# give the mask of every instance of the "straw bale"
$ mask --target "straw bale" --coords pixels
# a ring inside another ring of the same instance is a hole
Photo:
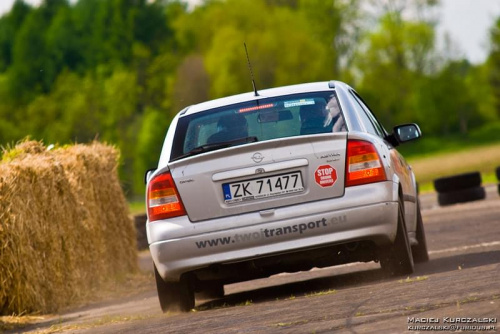
[[[118,178],[117,170],[118,152],[115,148],[96,142],[86,145],[76,145],[48,151],[41,143],[30,141],[22,143],[10,150],[16,154],[3,154],[10,158],[0,163],[0,314],[16,314],[36,312],[46,313],[52,312],[88,297],[89,292],[110,280],[137,270],[135,229]]]

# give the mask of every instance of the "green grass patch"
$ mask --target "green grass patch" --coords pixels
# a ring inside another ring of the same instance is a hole
[[[285,327],[289,327],[297,325],[301,325],[309,323],[309,320],[298,320],[300,321],[289,322],[283,323],[285,322],[276,323],[278,324],[273,325],[273,327],[278,327],[280,328]]]
[[[305,297],[309,298],[310,297],[314,297],[326,295],[335,294],[337,291],[334,289],[331,289],[322,291],[317,292],[313,292],[308,294],[305,294]]]
[[[500,182],[496,177],[495,173],[481,173],[482,181],[482,185],[490,185],[495,184]],[[425,182],[420,182],[419,180],[419,185],[420,193],[427,193],[435,191],[434,186],[432,181],[428,180]],[[450,176],[459,173],[455,173],[450,170],[450,174],[447,176]],[[499,161],[499,165],[500,167],[500,163]],[[435,178],[431,179],[434,180]],[[418,176],[417,179],[418,181]]]
[[[400,280],[397,282],[401,284],[406,283],[412,283],[427,280],[428,278],[428,276],[418,276],[415,278],[411,278],[409,277],[403,280]]]
[[[495,175],[495,170],[500,164],[500,143],[487,145],[470,147],[464,148],[450,152],[441,152],[426,156],[412,157],[407,159],[412,166],[413,170],[420,185],[420,191],[423,192],[434,190],[431,182],[437,178],[450,176],[462,173],[479,171],[482,175],[483,185],[499,183]]]
[[[413,158],[413,159],[429,157],[437,154],[450,153],[471,149],[479,147],[500,144],[500,136],[497,135],[500,133],[500,122],[493,123],[490,123],[478,129],[475,129],[465,136],[456,134],[439,136],[423,133],[422,138],[414,142],[408,143],[400,146],[398,149],[406,158]]]
[[[129,207],[130,213],[134,215],[137,214],[141,214],[146,213],[145,201],[143,200],[134,200],[130,201],[129,199]]]

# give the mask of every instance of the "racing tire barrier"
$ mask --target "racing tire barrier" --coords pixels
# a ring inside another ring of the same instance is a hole
[[[145,214],[138,214],[134,216],[134,223],[136,231],[137,243],[137,249],[139,250],[143,250],[147,249],[149,245],[148,244],[146,230],[147,215]]]
[[[478,172],[470,172],[472,173],[467,173],[446,177],[439,178],[434,181],[434,186],[435,190],[439,193],[446,193],[481,186],[481,174]]]
[[[452,192],[438,193],[438,202],[440,206],[452,205],[453,204],[469,202],[478,200],[482,200],[486,198],[486,193],[484,187],[473,187],[475,188],[470,188]]]
[[[496,172],[497,181],[498,180],[500,181],[500,165],[499,167],[497,167],[495,172]],[[500,196],[500,183],[498,185],[498,193]]]
[[[443,206],[485,199],[486,195],[485,189],[481,185],[482,180],[480,172],[472,172],[439,178],[434,181],[434,187],[438,194],[438,205]]]

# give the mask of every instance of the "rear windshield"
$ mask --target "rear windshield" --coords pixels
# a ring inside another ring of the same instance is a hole
[[[184,157],[231,146],[260,141],[264,141],[295,136],[347,131],[344,120],[334,91],[296,94],[241,103],[205,111],[182,117],[179,120],[173,144],[171,160],[175,160]]]

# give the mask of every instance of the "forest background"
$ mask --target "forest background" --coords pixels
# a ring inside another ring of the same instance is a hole
[[[120,177],[129,199],[140,197],[144,192],[143,176],[145,171],[156,166],[166,131],[172,118],[185,106],[205,100],[252,90],[243,43],[248,46],[258,89],[298,83],[335,79],[346,81],[357,90],[388,130],[398,123],[417,122],[427,139],[405,148],[407,154],[423,154],[445,148],[500,141],[500,16],[489,31],[489,49],[487,58],[482,64],[472,64],[459,53],[449,39],[439,46],[436,30],[439,18],[436,9],[439,0],[210,0],[190,9],[186,3],[175,0],[44,0],[39,7],[32,7],[21,0],[17,0],[10,11],[0,18],[0,146],[8,147],[28,136],[47,144],[85,143],[95,139],[116,145],[121,151]]]

